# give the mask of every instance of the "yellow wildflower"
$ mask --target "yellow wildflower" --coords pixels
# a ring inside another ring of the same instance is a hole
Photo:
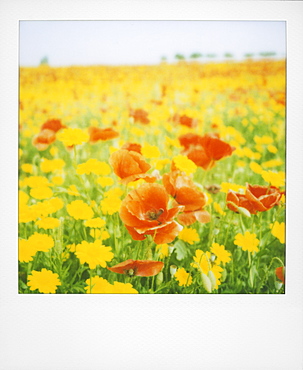
[[[200,240],[199,236],[196,230],[191,228],[183,228],[183,229],[179,234],[178,236],[180,240],[182,240],[192,245],[195,242],[201,241]]]
[[[149,145],[150,144],[145,144],[142,148],[141,150],[142,154],[145,158],[156,158],[160,157],[160,153],[161,154],[157,146]]]
[[[99,177],[96,181],[101,187],[112,186],[114,184],[114,180],[110,177]]]
[[[255,162],[251,162],[249,166],[250,166],[250,168],[253,172],[257,174],[261,174],[263,170],[261,166],[257,163]]]
[[[19,191],[19,205],[22,204],[22,205],[26,205],[29,199],[29,197],[24,191],[20,190]]]
[[[179,155],[174,157],[173,156],[173,161],[176,167],[180,170],[186,173],[187,176],[196,172],[197,167],[194,162],[190,160],[190,159],[183,155]]]
[[[188,274],[184,268],[178,268],[178,269],[174,276],[178,282],[179,286],[190,286],[192,283],[192,278],[189,272]]]
[[[121,205],[122,202],[120,198],[114,196],[110,196],[103,199],[100,203],[101,209],[103,214],[107,214],[112,215],[117,212],[119,212]]]
[[[111,237],[110,236],[110,235],[107,230],[93,229],[94,230],[90,230],[90,234],[94,239],[98,239],[105,240]]]
[[[219,203],[215,202],[213,202],[213,205],[216,212],[223,216],[227,213],[223,211]]]
[[[107,163],[99,161],[96,159],[90,159],[86,162],[78,165],[76,171],[76,173],[81,175],[84,174],[88,175],[88,174],[92,173],[98,175],[107,175],[111,172],[111,168],[110,167]]]
[[[269,168],[281,166],[284,162],[282,160],[278,158],[278,159],[269,160],[269,161],[263,163],[262,166],[265,168]]]
[[[267,182],[276,187],[280,187],[285,185],[285,172],[281,171],[280,172],[268,171],[263,171],[262,174],[263,179]]]
[[[169,245],[165,243],[166,244],[158,244],[156,247],[157,252],[159,253],[159,257],[162,259],[169,256]]]
[[[21,170],[27,173],[32,174],[33,172],[33,165],[31,164],[25,163],[27,164],[22,164],[21,166]]]
[[[277,147],[276,147],[273,145],[268,145],[267,148],[270,153],[276,154],[278,151]]]
[[[69,195],[76,196],[80,196],[80,194],[76,186],[74,185],[70,185],[68,189],[67,188],[67,192]]]
[[[53,193],[51,189],[52,188],[50,188],[46,186],[42,186],[44,187],[39,187],[33,188],[30,190],[30,194],[33,198],[41,200],[43,199],[47,199],[52,197]]]
[[[81,264],[88,263],[90,269],[94,269],[98,265],[105,268],[106,266],[106,262],[110,262],[114,258],[114,254],[111,252],[112,248],[110,247],[103,246],[101,240],[96,240],[92,243],[88,243],[87,241],[82,241],[82,243],[77,245],[75,254],[79,259]]]
[[[222,182],[220,186],[221,187],[220,192],[226,193],[230,190],[237,192],[239,192],[243,191],[243,194],[246,189],[246,187],[244,186],[231,183],[226,182]]]
[[[102,228],[106,224],[105,220],[104,220],[99,217],[97,218],[95,218],[85,221],[84,224],[86,227],[95,228]]]
[[[153,163],[154,167],[158,170],[161,170],[165,167],[164,166],[170,163],[170,160],[168,159],[158,159],[160,160],[155,160]]]
[[[212,243],[211,251],[217,258],[216,257],[216,262],[217,264],[224,263],[224,264],[230,262],[231,258],[231,253],[225,250],[225,249],[224,245],[220,245],[217,243]]]
[[[257,246],[259,245],[259,241],[256,237],[256,234],[246,231],[244,235],[239,233],[235,236],[234,244],[240,246],[243,250],[244,251],[254,252],[258,252],[259,250]]]
[[[87,133],[82,130],[78,128],[67,128],[57,134],[57,138],[60,142],[61,140],[65,146],[71,146],[83,144],[89,140],[89,136],[88,133]]]
[[[60,220],[56,218],[50,217],[45,217],[47,218],[43,218],[35,223],[39,228],[42,228],[46,230],[51,229],[53,229],[60,226]]]
[[[30,288],[30,290],[34,290],[38,289],[40,293],[55,293],[58,286],[62,285],[59,279],[59,275],[51,271],[44,268],[42,268],[41,272],[35,270],[30,273],[32,274],[28,276],[28,282],[27,284]]]
[[[104,193],[105,196],[108,197],[121,197],[124,193],[124,192],[121,188],[117,187],[113,188]]]
[[[278,223],[280,222],[275,221],[273,225],[271,225],[272,227],[271,231],[272,235],[279,239],[280,243],[284,244],[285,242],[285,224],[284,222]]]
[[[52,183],[59,186],[63,184],[64,180],[63,177],[59,176],[53,176],[52,179]]]
[[[31,176],[25,179],[26,186],[28,186],[32,188],[46,187],[51,185],[46,177],[40,176]]]
[[[87,287],[85,287],[86,293],[90,294],[136,294],[139,292],[133,288],[132,284],[128,283],[124,284],[126,283],[115,282],[111,284],[105,279],[101,277],[97,276],[96,276],[91,279],[92,280],[88,279],[86,281]]]
[[[265,144],[272,144],[273,140],[273,138],[269,136],[265,135],[261,137],[260,137],[256,135],[255,137],[254,135],[254,139],[255,143],[260,145]]]
[[[93,217],[94,213],[91,207],[85,203],[81,200],[76,200],[71,202],[71,203],[67,205],[67,211],[74,219],[79,220],[79,219],[84,220],[90,219]]]
[[[45,158],[42,158],[40,165],[40,167],[41,171],[46,173],[53,172],[57,170],[61,170],[65,165],[65,161],[61,159],[54,159],[50,160]]]
[[[28,240],[29,246],[29,247],[33,249],[33,250],[46,252],[54,246],[54,241],[52,237],[46,234],[42,234],[35,232],[34,234],[30,236]]]
[[[23,239],[19,239],[18,248],[18,258],[20,262],[27,262],[32,261],[33,258],[32,258],[36,253],[37,251],[35,247],[28,242],[28,240]]]

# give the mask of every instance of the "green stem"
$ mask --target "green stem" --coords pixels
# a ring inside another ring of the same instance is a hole
[[[265,282],[268,278],[268,274],[271,268],[274,261],[275,260],[277,260],[283,267],[284,265],[284,264],[281,260],[281,259],[277,257],[273,257],[268,267],[264,276],[258,289],[258,292],[256,293],[259,293],[263,286]]]

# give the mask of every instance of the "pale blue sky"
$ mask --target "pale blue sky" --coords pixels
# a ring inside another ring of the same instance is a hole
[[[275,52],[280,57],[284,57],[286,53],[286,29],[285,22],[274,21],[138,21],[20,21],[20,66],[37,66],[43,57],[47,56],[51,66],[85,65],[157,64],[163,56],[167,57],[168,62],[174,61],[175,54],[179,53],[187,57],[196,52],[203,54],[215,54],[222,57],[227,52],[234,55],[235,59],[240,58],[246,53],[252,53],[257,55],[261,52]]]

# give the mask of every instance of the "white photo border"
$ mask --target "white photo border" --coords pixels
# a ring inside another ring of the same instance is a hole
[[[66,0],[50,2],[45,0],[2,1],[0,5],[1,63],[1,143],[0,147],[1,179],[1,223],[0,272],[1,276],[0,337],[0,369],[11,370],[45,370],[62,369],[71,370],[106,369],[158,369],[248,369],[302,369],[302,312],[303,292],[302,285],[303,197],[303,147],[302,143],[303,91],[302,63],[303,57],[303,3],[294,1],[166,1],[107,0],[100,2],[89,0]],[[285,295],[18,295],[17,284],[17,255],[18,123],[18,37],[20,20],[271,20],[287,21],[287,191],[286,242],[287,278]]]

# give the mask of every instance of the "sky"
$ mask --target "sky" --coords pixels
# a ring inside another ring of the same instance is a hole
[[[38,66],[44,57],[48,58],[49,65],[53,66],[88,65],[127,65],[158,64],[164,56],[168,62],[174,62],[176,54],[184,55],[188,60],[191,53],[215,54],[217,59],[222,58],[226,52],[232,54],[234,59],[241,59],[247,53],[253,53],[256,57],[262,52],[275,52],[277,57],[286,57],[286,27],[284,21],[20,21],[20,28],[19,61],[21,66]]]

